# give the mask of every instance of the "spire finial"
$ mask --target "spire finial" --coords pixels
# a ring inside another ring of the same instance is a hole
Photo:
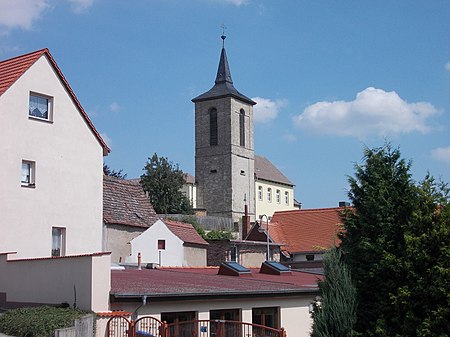
[[[221,26],[222,30],[222,34],[221,38],[223,42],[223,47],[224,49],[224,45],[226,37],[225,32],[226,27],[223,23]]]

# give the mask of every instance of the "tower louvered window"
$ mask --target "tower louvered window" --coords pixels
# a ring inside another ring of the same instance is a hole
[[[245,146],[245,112],[242,108],[240,111],[239,121],[240,133],[240,146]]]
[[[211,146],[219,144],[218,143],[218,133],[217,114],[217,110],[214,108],[212,108],[209,113],[210,115],[210,144]]]

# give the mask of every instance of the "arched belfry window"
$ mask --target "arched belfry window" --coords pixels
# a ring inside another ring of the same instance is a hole
[[[242,108],[240,111],[239,119],[240,137],[240,146],[245,146],[245,112]]]
[[[209,112],[210,124],[210,145],[217,145],[218,143],[218,130],[217,115],[217,111],[215,108],[211,108]]]

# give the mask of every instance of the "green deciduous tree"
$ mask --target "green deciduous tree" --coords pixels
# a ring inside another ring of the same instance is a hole
[[[144,189],[148,194],[150,200],[156,212],[162,214],[175,214],[177,213],[188,214],[192,213],[192,207],[190,202],[186,196],[181,191],[185,179],[183,171],[179,168],[178,164],[174,164],[165,157],[159,157],[156,153],[150,158],[149,158],[143,170],[145,172],[141,177],[141,183]]]
[[[364,163],[355,167],[355,177],[349,177],[350,189],[349,196],[354,206],[354,211],[347,211],[343,217],[345,232],[341,235],[344,258],[350,269],[357,290],[358,302],[357,319],[355,330],[364,336],[444,336],[442,329],[448,329],[449,281],[449,232],[448,200],[445,189],[440,188],[429,176],[420,184],[416,184],[411,178],[411,163],[401,158],[400,151],[387,144],[381,148],[365,149],[364,156]],[[439,323],[443,323],[445,328],[433,330]]]
[[[324,259],[324,273],[325,277],[324,281],[319,282],[320,304],[314,308],[313,317],[312,337],[351,337],[353,325],[356,320],[356,290],[352,282],[349,270],[341,258],[341,253],[338,249],[334,248],[325,254]]]

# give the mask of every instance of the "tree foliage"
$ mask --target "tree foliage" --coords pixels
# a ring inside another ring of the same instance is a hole
[[[150,200],[156,212],[162,214],[178,214],[176,213],[188,214],[192,214],[192,206],[189,200],[181,191],[181,189],[185,181],[184,172],[179,168],[178,164],[174,164],[165,157],[159,157],[156,153],[150,158],[149,158],[143,170],[145,172],[141,177],[141,183],[144,189],[148,194]]]
[[[349,177],[350,189],[349,196],[354,206],[354,212],[348,210],[343,217],[345,232],[341,235],[344,258],[349,267],[357,289],[358,301],[357,320],[354,330],[365,336],[444,336],[448,327],[450,286],[448,281],[450,260],[448,198],[445,186],[437,184],[431,177],[426,177],[422,184],[417,184],[412,180],[410,170],[412,164],[401,158],[400,151],[387,144],[381,148],[365,149],[363,165],[356,165],[355,177]]]
[[[325,279],[319,283],[320,301],[320,306],[316,303],[313,314],[313,323],[311,337],[348,337],[352,336],[352,330],[356,317],[356,290],[352,282],[350,272],[341,258],[341,253],[338,249],[334,248],[325,254],[324,259],[324,271]]]
[[[104,175],[110,176],[122,179],[125,179],[127,176],[127,174],[122,172],[124,171],[122,170],[116,171],[112,169],[106,164],[104,162],[103,167],[103,171]]]

